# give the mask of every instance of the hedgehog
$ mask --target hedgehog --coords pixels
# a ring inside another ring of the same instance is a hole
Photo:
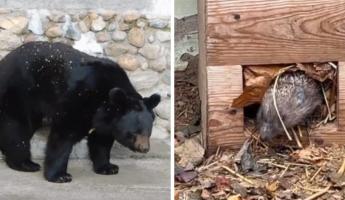
[[[303,71],[298,71],[296,72],[286,72],[279,77],[276,89],[276,101],[278,110],[283,121],[287,129],[293,128],[297,125],[301,125],[306,123],[306,119],[310,116],[323,101],[320,83],[306,75]],[[274,84],[271,84],[263,96],[262,102],[257,115],[257,124],[261,139],[265,141],[271,141],[272,139],[284,134],[284,129],[279,119],[274,105],[273,96],[273,90]]]

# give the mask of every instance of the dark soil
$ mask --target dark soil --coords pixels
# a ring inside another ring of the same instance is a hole
[[[186,71],[179,71],[175,72],[175,130],[178,131],[190,125],[195,125],[199,123],[200,119],[200,101],[198,87],[198,56],[192,56],[188,54],[184,54],[181,59],[189,62]]]

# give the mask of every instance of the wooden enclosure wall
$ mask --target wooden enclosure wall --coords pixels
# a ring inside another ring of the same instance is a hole
[[[239,122],[234,122],[230,112],[226,114],[225,100],[229,106],[234,97],[239,95],[241,89],[238,83],[242,80],[238,65],[246,65],[312,62],[337,61],[345,60],[345,0],[339,0],[254,0],[199,0],[199,20],[200,46],[199,83],[202,105],[202,117],[203,141],[209,152],[214,151],[218,146],[234,148],[238,147],[244,139],[244,135],[240,133],[243,128]],[[345,95],[339,94],[339,130],[345,130]],[[341,139],[336,134],[316,134],[314,139],[322,141],[326,138],[333,140]],[[339,92],[344,94],[345,75],[340,68],[339,81]],[[243,118],[243,112],[239,110],[235,112],[238,118]],[[217,118],[217,123],[213,120]],[[213,125],[217,124],[217,128]]]
[[[206,30],[206,53],[208,65],[213,66],[233,65],[282,63],[313,62],[334,60],[335,61],[344,59],[345,53],[345,0],[235,0],[206,0],[206,6],[205,14],[207,19]]]

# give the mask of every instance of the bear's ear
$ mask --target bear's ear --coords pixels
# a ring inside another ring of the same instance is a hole
[[[127,100],[127,95],[125,91],[119,88],[112,88],[109,92],[109,99],[110,103],[112,103],[114,105],[118,106],[122,106],[126,103],[128,99]]]
[[[144,98],[144,102],[148,109],[152,109],[154,108],[160,103],[161,99],[160,95],[158,94],[154,94],[149,97],[147,98]]]

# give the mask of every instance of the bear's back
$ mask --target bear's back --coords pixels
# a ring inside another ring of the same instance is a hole
[[[113,61],[103,58],[94,57],[79,51],[63,43],[35,42],[29,42],[17,48],[0,61],[0,99],[2,94],[8,88],[20,89],[22,91],[27,91],[29,97],[39,101],[52,102],[63,98],[67,95],[73,95],[83,90],[95,90],[103,97],[107,95],[109,90],[114,87],[119,87],[139,98],[141,97],[135,90],[131,84],[124,70]]]

